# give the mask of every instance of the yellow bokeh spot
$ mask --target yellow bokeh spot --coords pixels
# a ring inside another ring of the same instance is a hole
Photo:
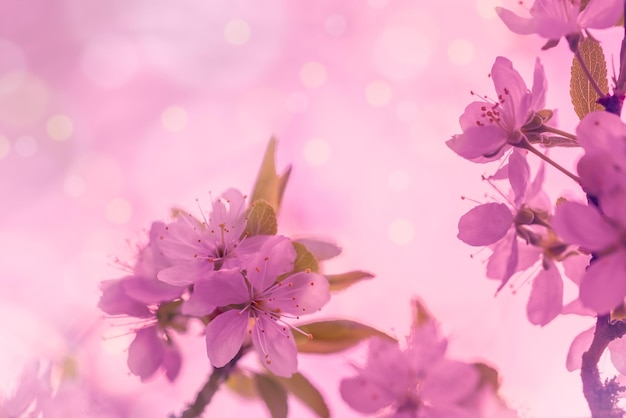
[[[9,140],[5,137],[1,135],[0,136],[0,160],[1,160],[8,156],[10,149],[10,144]]]
[[[239,19],[234,19],[227,22],[224,28],[224,37],[227,42],[232,45],[237,46],[244,45],[249,41],[251,34],[251,30],[249,24],[245,20]]]
[[[376,81],[369,83],[366,87],[365,95],[367,101],[371,106],[378,107],[382,107],[387,105],[390,101],[392,96],[392,92],[391,88],[387,83],[380,81]]]
[[[326,69],[323,65],[317,62],[313,61],[305,64],[300,70],[300,79],[303,84],[308,87],[313,88],[322,86],[326,82],[327,78],[327,74]]]
[[[174,132],[179,132],[186,128],[189,120],[187,112],[185,109],[179,106],[170,106],[163,111],[161,117],[161,122],[163,126],[167,131]]]
[[[331,150],[329,144],[325,141],[318,139],[313,139],[308,142],[305,146],[304,151],[305,158],[310,164],[315,165],[320,165],[325,163],[330,157]]]
[[[62,114],[58,114],[49,118],[46,125],[46,131],[49,137],[55,140],[62,141],[67,140],[72,134],[74,130],[74,126],[72,120],[67,116]]]
[[[127,222],[130,220],[132,213],[132,207],[130,203],[126,200],[122,198],[114,198],[106,205],[105,210],[105,215],[108,220],[113,223],[118,224],[122,224]]]
[[[388,237],[393,244],[400,245],[407,245],[413,240],[415,228],[412,222],[405,219],[396,219],[389,225],[388,230]]]
[[[465,65],[471,62],[474,56],[474,48],[471,42],[465,39],[454,39],[448,46],[447,53],[449,58],[452,63],[461,66]]]

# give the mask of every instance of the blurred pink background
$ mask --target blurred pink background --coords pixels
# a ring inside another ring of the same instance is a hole
[[[126,239],[136,243],[153,220],[166,219],[173,204],[198,213],[195,198],[206,210],[211,198],[231,186],[249,193],[268,138],[279,138],[278,167],[294,166],[278,225],[282,234],[331,236],[345,251],[324,267],[328,273],[364,268],[378,277],[336,296],[317,317],[356,319],[402,338],[408,332],[411,296],[420,295],[443,325],[453,357],[470,361],[487,361],[501,370],[503,397],[525,417],[581,417],[588,414],[577,373],[566,372],[565,359],[571,339],[594,322],[589,318],[561,317],[542,329],[529,324],[524,310],[530,285],[517,278],[515,295],[508,289],[493,297],[497,284],[484,278],[483,256],[456,239],[458,217],[473,206],[461,194],[484,202],[491,191],[479,178],[496,167],[469,164],[451,152],[443,142],[459,131],[458,118],[471,99],[470,90],[494,96],[488,74],[496,55],[507,55],[529,83],[536,55],[541,56],[549,78],[548,107],[559,108],[560,127],[573,132],[576,120],[567,95],[570,55],[565,44],[541,53],[542,40],[510,34],[492,10],[498,4],[514,7],[517,1],[353,0],[341,1],[165,0],[0,0],[0,283],[0,393],[10,391],[23,363],[34,356],[57,360],[69,355],[78,358],[79,371],[104,393],[130,400],[130,417],[162,416],[180,409],[194,397],[209,368],[202,338],[184,338],[186,358],[179,381],[173,387],[161,377],[144,385],[126,367],[127,328],[111,326],[97,309],[99,281],[124,275],[112,260],[133,256]],[[338,397],[338,381],[352,373],[349,363],[363,363],[363,348],[328,358],[300,357],[301,371],[321,387],[336,417],[357,417]],[[208,416],[237,417],[264,409],[260,403],[246,403],[222,390],[210,407]],[[554,196],[575,186],[549,169]],[[311,416],[305,408],[292,401],[292,416]],[[576,152],[553,152],[571,164]],[[568,299],[577,293],[568,287]]]

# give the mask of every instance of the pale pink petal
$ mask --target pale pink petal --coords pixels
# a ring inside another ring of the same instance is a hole
[[[246,261],[245,268],[247,272],[247,279],[254,289],[261,291],[268,289],[275,281],[277,277],[293,270],[293,264],[296,257],[296,253],[291,240],[283,236],[273,236],[264,242],[258,254]]]
[[[126,294],[123,284],[129,277],[120,279],[103,281],[100,285],[102,294],[98,303],[98,307],[104,312],[110,315],[127,315],[137,317],[150,317],[152,314],[145,304],[137,301]]]
[[[468,396],[472,391],[476,389],[479,379],[479,374],[475,367],[459,361],[449,360],[444,359],[438,362],[429,369],[424,380],[420,393],[423,399],[432,405],[455,403]]]
[[[4,411],[9,417],[21,417],[24,412],[28,409],[31,404],[37,397],[40,391],[41,382],[39,376],[39,361],[30,361],[24,365],[19,378],[17,386],[14,394],[3,403],[0,397],[0,417]]]
[[[621,303],[626,295],[626,263],[623,261],[626,256],[626,252],[622,250],[609,255],[601,257],[591,263],[582,280],[580,286],[580,298],[584,305],[594,310],[600,314],[607,313]]]
[[[614,366],[622,375],[626,375],[626,340],[623,336],[610,342],[608,346],[610,353],[611,360]]]
[[[544,326],[557,316],[560,313],[563,306],[563,283],[557,268],[552,262],[549,262],[546,269],[542,269],[539,274],[535,277],[529,299],[527,305],[527,315],[529,320],[532,324]]]
[[[624,5],[622,0],[590,0],[584,10],[580,13],[578,21],[581,27],[586,28],[600,29],[609,28],[615,25],[618,21],[624,10]]]
[[[515,196],[514,201],[515,206],[519,207],[524,200],[529,183],[530,175],[530,169],[525,157],[519,152],[512,152],[509,158],[509,181]]]
[[[515,232],[513,229],[501,240],[493,246],[493,252],[487,264],[486,274],[488,278],[500,280],[508,279],[516,270],[511,271],[511,268],[516,268],[518,256],[516,255],[514,260],[512,259],[512,255],[514,248],[517,249],[517,237]]]
[[[563,260],[562,264],[564,268],[564,272],[565,276],[572,280],[575,284],[579,285],[585,272],[587,267],[590,263],[591,255],[587,255],[579,253],[569,256]]]
[[[300,272],[286,278],[286,279],[276,285],[275,289],[270,294],[267,301],[269,309],[275,309],[280,312],[286,312],[295,315],[302,315],[314,313],[327,303],[330,299],[329,282],[323,275],[311,272]]]
[[[183,302],[181,309],[181,314],[191,316],[200,317],[211,314],[215,310],[216,306],[210,303],[200,294],[195,290],[189,297],[189,299]]]
[[[586,307],[585,307],[578,297],[571,302],[565,305],[560,313],[565,314],[572,314],[584,316],[596,316],[596,311]]]
[[[249,317],[247,313],[242,314],[237,310],[230,310],[219,315],[208,324],[206,330],[206,335],[207,353],[210,360],[214,367],[222,367],[232,360],[242,346],[248,325]]]
[[[247,303],[250,299],[250,294],[242,273],[233,269],[228,270],[220,270],[213,272],[209,278],[198,281],[194,287],[193,298],[198,298],[207,304],[215,306],[226,306],[232,304],[238,304]]]
[[[158,280],[174,286],[188,286],[201,279],[214,270],[214,263],[207,260],[203,260],[197,262],[193,261],[181,263],[160,271],[157,275]]]
[[[545,76],[544,68],[540,61],[538,57],[536,59],[533,78],[532,95],[532,99],[531,108],[535,110],[540,110],[545,107],[547,87],[547,80]]]
[[[329,239],[310,237],[304,237],[293,240],[302,244],[315,256],[318,261],[322,261],[334,258],[340,254],[343,249]]]
[[[290,329],[279,324],[274,319],[263,316],[259,316],[257,319],[252,331],[252,340],[261,361],[271,372],[278,376],[289,377],[293,375],[297,370],[297,351],[294,339]]]
[[[146,305],[175,299],[181,296],[187,287],[173,286],[153,278],[130,277],[122,282],[122,287],[128,296]]]
[[[552,226],[558,236],[568,243],[579,245],[591,251],[600,251],[607,248],[617,241],[617,233],[601,216],[596,208],[579,204],[574,202],[565,202],[557,206],[552,222]]]
[[[445,143],[453,151],[463,158],[480,163],[492,161],[498,159],[502,155],[504,147],[507,145],[507,135],[500,127],[494,125],[478,126],[466,129],[463,133],[454,136]]]
[[[163,365],[167,379],[172,382],[176,379],[179,374],[181,367],[182,362],[182,358],[180,353],[178,349],[173,345],[169,344],[165,344],[164,347]]]
[[[496,7],[496,11],[498,15],[508,28],[513,32],[519,34],[530,34],[537,33],[537,22],[535,19],[527,18],[523,18],[519,16],[507,9],[500,7]]]
[[[177,210],[177,214],[175,220],[167,225],[161,232],[156,240],[157,246],[169,260],[177,263],[194,260],[194,254],[204,254],[206,251],[202,241],[198,242],[199,238],[201,241],[206,230],[205,226],[197,219],[192,215],[185,211],[181,210]]]
[[[350,407],[356,411],[363,413],[374,413],[382,408],[390,405],[396,400],[394,396],[391,396],[384,386],[381,386],[361,376],[354,377],[343,379],[340,384],[340,392],[343,399]]]
[[[130,371],[134,374],[138,376],[144,381],[151,377],[159,368],[162,364],[164,353],[164,343],[159,337],[155,326],[138,330],[135,338],[128,348],[128,358],[127,363]]]
[[[510,210],[506,205],[499,203],[486,203],[472,209],[461,217],[458,224],[459,233],[457,237],[464,242],[473,246],[482,246],[491,244],[496,242],[503,238],[512,225],[513,220],[513,216]]]
[[[519,129],[526,121],[529,115],[530,106],[532,98],[528,89],[524,81],[518,72],[514,69],[511,61],[506,58],[499,56],[492,67],[491,74],[498,97],[499,102],[502,104],[500,110],[506,113],[506,117],[503,117],[500,123],[506,123],[505,130],[509,133]]]
[[[576,134],[580,144],[584,148],[586,152],[599,151],[617,152],[619,154],[623,154],[626,149],[626,143],[624,143],[623,138],[626,134],[626,127],[618,115],[603,111],[596,111],[588,114],[582,119],[576,129]]]
[[[567,371],[573,371],[581,368],[582,362],[582,357],[583,353],[587,351],[591,345],[595,331],[595,327],[593,327],[581,333],[573,340],[571,344],[567,356],[566,365]]]

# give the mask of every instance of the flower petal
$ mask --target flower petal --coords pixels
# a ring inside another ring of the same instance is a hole
[[[211,273],[210,277],[205,278],[197,282],[194,288],[194,298],[200,299],[207,304],[217,306],[226,306],[232,304],[248,303],[250,299],[249,291],[241,272],[233,268],[228,270],[219,270]]]
[[[214,367],[224,367],[229,361],[233,359],[243,344],[250,316],[246,313],[242,313],[236,310],[230,310],[219,315],[215,318],[207,325],[206,334],[207,353],[211,362]]]
[[[582,279],[580,286],[580,298],[584,305],[594,310],[599,314],[603,314],[607,313],[621,303],[626,295],[626,264],[624,260],[626,253],[623,249],[607,256],[603,256],[591,263]]]
[[[471,161],[482,163],[492,161],[500,158],[507,143],[507,135],[500,127],[493,125],[488,125],[484,126],[477,126],[465,129],[463,133],[454,136],[445,143],[449,148],[460,156]]]
[[[388,393],[385,387],[373,382],[362,376],[357,376],[344,379],[340,382],[340,392],[343,399],[350,407],[359,412],[364,413],[373,413],[384,407],[391,405],[396,399]]]
[[[146,305],[175,299],[181,296],[186,289],[186,287],[174,286],[167,284],[154,278],[133,277],[123,280],[122,287],[128,296]]]
[[[203,260],[201,261],[196,261],[184,262],[165,269],[160,271],[157,275],[158,280],[174,286],[188,286],[199,280],[214,270],[214,263],[207,260]]]
[[[596,208],[573,202],[565,202],[557,206],[552,222],[552,226],[558,236],[568,243],[579,245],[590,251],[600,251],[612,245],[617,239],[617,233],[602,217]]]
[[[500,7],[496,7],[496,12],[500,18],[511,31],[518,34],[530,34],[537,33],[537,22],[535,19],[523,18],[519,16],[507,9]]]
[[[297,370],[297,351],[294,339],[291,330],[280,325],[273,319],[265,316],[261,316],[257,318],[252,331],[252,340],[261,361],[270,371],[278,376],[289,377],[293,375]]]
[[[623,336],[610,342],[608,346],[610,353],[611,360],[616,369],[623,375],[626,375],[626,340]]]
[[[518,209],[524,200],[529,185],[530,169],[525,157],[519,152],[512,152],[509,158],[509,167],[508,171],[509,175],[509,180],[515,197],[513,202]]]
[[[475,367],[459,361],[449,360],[443,359],[435,364],[428,370],[421,389],[422,398],[432,404],[444,404],[454,403],[461,400],[470,394],[477,386],[479,379],[479,374]]]
[[[164,347],[163,366],[165,369],[166,376],[169,381],[173,382],[179,374],[181,367],[182,362],[182,358],[180,353],[178,349],[172,344],[166,344]]]
[[[275,281],[278,276],[292,271],[296,253],[291,241],[289,238],[282,236],[272,236],[265,241],[257,254],[246,261],[245,266],[247,273],[247,278],[253,288],[259,291],[263,291],[269,288]]]
[[[156,325],[138,330],[135,338],[128,348],[128,358],[127,363],[130,371],[134,374],[138,376],[144,381],[151,377],[158,369],[162,364],[164,353],[164,343],[157,334]]]
[[[310,314],[318,310],[330,300],[329,282],[323,275],[311,272],[300,272],[286,278],[286,279],[276,285],[275,289],[269,295],[267,303],[270,309],[297,315]]]
[[[527,306],[527,315],[530,322],[535,325],[544,326],[557,316],[561,312],[563,305],[563,283],[558,270],[554,263],[549,262],[546,269],[542,269],[538,275],[534,279],[531,292]]]
[[[581,368],[582,362],[582,354],[588,350],[591,345],[595,331],[595,326],[577,335],[572,342],[568,351],[566,363],[566,367],[568,371],[573,371]]]
[[[617,24],[620,16],[622,17],[624,5],[622,0],[590,0],[584,10],[579,15],[578,22],[582,28],[587,28],[600,29],[609,28]]]
[[[110,315],[127,315],[135,317],[150,317],[152,314],[144,303],[139,302],[127,295],[124,286],[124,282],[131,277],[119,279],[103,281],[100,285],[100,289],[102,290],[102,294],[98,303],[98,307],[104,312]]]
[[[510,210],[505,204],[497,203],[486,203],[470,210],[460,218],[458,225],[459,232],[457,237],[464,242],[473,246],[482,246],[492,244],[498,241],[504,237],[511,226],[513,221],[513,216]]]

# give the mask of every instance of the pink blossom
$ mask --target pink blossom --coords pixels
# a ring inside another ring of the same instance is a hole
[[[569,243],[578,245],[590,252],[599,254],[598,258],[590,264],[581,280],[580,287],[580,299],[584,305],[601,314],[607,313],[621,303],[626,295],[626,265],[623,261],[626,257],[626,247],[623,242],[623,238],[626,234],[624,227],[609,219],[595,207],[572,202],[565,202],[557,207],[552,223],[552,227],[563,240]]]
[[[340,384],[340,392],[345,402],[358,412],[369,414],[374,414],[384,408],[390,408],[387,417],[411,417],[430,418],[441,417],[458,418],[475,416],[463,403],[477,390],[478,376],[476,369],[468,364],[445,358],[446,340],[440,337],[435,323],[429,320],[426,324],[419,326],[415,324],[407,341],[407,348],[403,350],[396,343],[378,338],[372,338],[369,343],[367,359],[364,367],[355,367],[358,375],[343,379]]]
[[[590,0],[582,12],[580,0],[536,0],[530,10],[530,18],[523,18],[504,8],[497,7],[496,12],[510,30],[519,34],[536,34],[551,41],[546,47],[554,46],[562,36],[576,37],[586,29],[600,29],[612,27],[616,24],[623,11],[623,2],[619,0]]]
[[[266,237],[258,236],[248,238],[246,232],[247,223],[245,199],[239,190],[229,189],[213,202],[212,210],[208,220],[200,221],[190,214],[179,210],[174,221],[168,224],[165,229],[159,237],[159,247],[167,258],[171,261],[173,265],[157,273],[160,280],[173,285],[189,285],[221,268],[230,268],[237,267],[241,262],[243,257],[248,256],[257,250]]]
[[[128,365],[131,372],[145,381],[151,377],[160,369],[165,370],[166,376],[172,382],[177,376],[182,362],[178,350],[169,334],[168,327],[177,328],[181,325],[174,322],[185,319],[173,315],[182,301],[180,297],[187,290],[186,286],[174,286],[157,280],[157,272],[170,265],[168,261],[156,245],[156,241],[166,226],[162,223],[154,222],[149,233],[150,241],[140,249],[130,275],[119,279],[104,281],[101,285],[102,294],[98,305],[101,310],[110,315],[140,318],[144,323],[144,327],[136,330],[136,336],[129,348]]]
[[[222,307],[223,312],[214,318],[208,325],[206,331],[207,354],[215,368],[224,366],[235,356],[243,344],[247,335],[251,336],[253,345],[262,361],[274,374],[281,376],[291,376],[297,369],[297,351],[290,327],[283,320],[287,317],[298,318],[302,315],[313,313],[322,307],[330,298],[328,282],[324,276],[311,272],[301,272],[290,275],[281,281],[277,281],[278,277],[292,271],[296,254],[290,239],[280,236],[272,236],[262,246],[257,254],[245,261],[239,269],[224,269],[217,271],[209,278],[203,278],[196,282],[192,297],[206,301],[210,305]]]
[[[49,395],[52,390],[47,379],[48,372],[44,373],[43,377],[39,376],[40,366],[39,361],[31,361],[25,365],[19,378],[16,389],[12,395],[4,398],[0,395],[0,417],[4,418],[21,417],[29,410],[32,415],[27,416],[36,416],[41,407],[41,399]]]
[[[463,133],[452,137],[446,143],[452,150],[462,157],[472,161],[482,163],[499,159],[511,146],[519,144],[526,140],[522,127],[532,119],[535,112],[542,109],[545,105],[545,97],[547,86],[543,67],[537,58],[535,65],[532,92],[527,87],[520,75],[513,67],[511,61],[503,57],[497,57],[491,71],[491,76],[493,80],[498,100],[494,103],[479,101],[469,103],[460,119],[460,123]]]
[[[495,278],[502,281],[499,290],[503,287],[513,274],[521,268],[528,268],[537,261],[541,251],[532,247],[524,248],[521,253],[518,247],[518,237],[524,239],[527,244],[537,244],[539,240],[537,233],[532,227],[542,224],[546,214],[547,207],[545,194],[541,190],[543,179],[543,170],[539,171],[533,182],[530,182],[530,170],[524,156],[520,152],[516,151],[510,154],[507,172],[512,191],[512,196],[506,200],[508,204],[500,203],[487,203],[473,208],[460,218],[458,226],[459,231],[458,238],[469,245],[478,246],[492,245],[493,252],[488,265],[488,277]]]

